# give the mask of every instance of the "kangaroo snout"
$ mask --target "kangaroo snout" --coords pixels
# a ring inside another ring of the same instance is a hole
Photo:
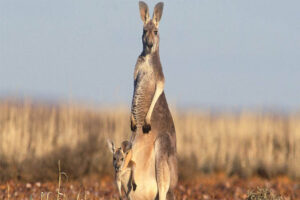
[[[146,35],[148,36],[145,36],[145,43],[147,47],[151,49],[153,47],[154,41],[154,37],[153,39],[150,35]]]
[[[151,49],[153,47],[153,43],[147,43],[147,47],[149,47]]]

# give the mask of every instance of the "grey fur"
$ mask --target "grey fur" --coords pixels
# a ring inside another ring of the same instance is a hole
[[[176,133],[173,121],[163,89],[164,83],[164,76],[160,60],[159,51],[159,44],[158,23],[161,18],[163,4],[160,3],[156,5],[154,13],[154,19],[150,20],[146,23],[144,23],[144,31],[142,39],[143,43],[143,50],[137,61],[134,73],[134,90],[131,113],[131,121],[133,153],[135,154],[135,147],[138,149],[142,148],[141,144],[145,146],[148,145],[153,145],[152,147],[155,154],[155,171],[157,186],[157,199],[175,199],[173,191],[177,183],[178,176],[177,171]],[[148,7],[143,1],[139,6]],[[159,94],[159,96],[155,102],[155,95]],[[150,108],[153,103],[153,113]],[[137,163],[137,166],[143,164],[145,163]],[[157,92],[161,88],[161,92]],[[150,120],[146,119],[150,116]],[[143,16],[142,11],[140,16]]]

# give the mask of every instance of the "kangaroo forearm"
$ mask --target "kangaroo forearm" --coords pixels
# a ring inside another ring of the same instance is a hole
[[[151,103],[149,109],[147,113],[146,118],[147,123],[150,123],[151,118],[154,107],[158,99],[162,93],[164,89],[164,81],[159,81],[156,85],[156,89]]]
[[[134,161],[130,161],[128,165],[130,167],[132,176],[132,181],[135,182],[135,167],[136,165]]]

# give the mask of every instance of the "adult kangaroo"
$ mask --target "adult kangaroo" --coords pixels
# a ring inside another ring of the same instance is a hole
[[[176,136],[173,120],[170,112],[168,106],[164,92],[164,77],[160,60],[159,51],[159,34],[158,30],[159,22],[161,18],[163,9],[163,3],[156,4],[152,19],[150,19],[148,5],[140,0],[139,5],[140,15],[143,22],[143,33],[142,38],[143,46],[143,50],[137,61],[134,72],[134,93],[132,103],[131,115],[132,145],[132,159],[136,164],[135,175],[136,183],[138,186],[136,190],[130,194],[130,198],[135,200],[154,199],[162,200],[169,199],[175,199],[173,190],[177,183],[177,179]]]

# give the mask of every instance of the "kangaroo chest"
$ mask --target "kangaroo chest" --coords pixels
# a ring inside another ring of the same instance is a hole
[[[132,113],[136,121],[137,125],[138,129],[139,128],[143,125],[145,117],[151,104],[153,96],[155,92],[155,78],[153,66],[150,65],[149,61],[146,60],[138,65],[137,68],[137,73],[134,88],[134,92],[132,104]]]

